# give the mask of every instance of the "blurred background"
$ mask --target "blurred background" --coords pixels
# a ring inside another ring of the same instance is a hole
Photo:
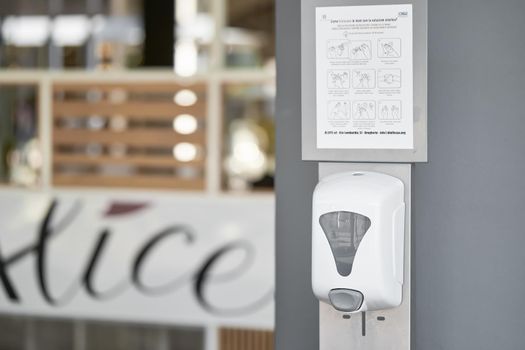
[[[274,243],[273,216],[275,67],[274,0],[19,0],[1,3],[0,14],[0,212],[0,350],[69,349],[201,349],[212,350],[273,349],[273,285]],[[163,294],[161,300],[142,291],[129,266],[138,267],[137,251],[153,256],[153,246],[165,236],[155,234],[172,225],[188,228],[188,250],[182,252],[179,242],[167,241],[146,266],[154,283],[188,273],[181,286]],[[50,293],[58,295],[68,286],[65,281],[84,276],[76,294],[63,303],[50,303],[34,260],[44,263],[31,248],[47,230],[56,229],[43,270],[50,276]],[[129,288],[101,301],[95,297],[89,279],[103,290],[122,272]],[[212,285],[229,284],[230,290],[212,287],[203,292],[199,280],[208,278]],[[100,231],[113,234],[107,244],[98,240]],[[208,305],[212,299],[236,313]],[[234,253],[218,262],[214,259],[230,249]],[[93,266],[98,266],[100,277],[94,277]],[[249,307],[234,308],[236,300]]]

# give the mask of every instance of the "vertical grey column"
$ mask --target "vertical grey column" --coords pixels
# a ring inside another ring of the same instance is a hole
[[[525,2],[518,0],[489,1],[485,0],[429,0],[429,164],[416,164],[413,176],[413,342],[415,350],[469,350],[488,349],[511,350],[525,348],[525,227],[523,218],[525,210],[525,101],[525,71],[524,64]],[[301,163],[299,159],[299,21],[300,1],[279,0],[277,33],[279,82],[278,114],[277,233],[277,349],[317,349],[317,304],[305,289],[309,283],[309,195],[315,181],[315,166]]]
[[[300,35],[300,0],[277,0],[277,101],[277,121],[276,212],[276,252],[277,256],[276,269],[276,350],[299,349],[303,350],[318,349],[319,343],[319,323],[318,302],[311,290],[310,276],[311,246],[311,195],[317,181],[317,165],[313,162],[302,162],[301,157],[301,134]]]
[[[413,274],[415,287],[413,330],[415,350],[483,350],[487,349],[512,350],[525,348],[525,58],[525,2],[521,0],[429,0],[429,164],[416,164],[413,176]]]

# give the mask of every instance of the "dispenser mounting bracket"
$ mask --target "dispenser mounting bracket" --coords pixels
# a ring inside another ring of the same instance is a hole
[[[319,179],[336,173],[358,171],[373,171],[393,176],[401,180],[405,187],[405,231],[404,264],[404,277],[402,303],[399,307],[381,311],[375,311],[358,314],[345,314],[334,309],[331,305],[320,302],[320,350],[337,350],[341,349],[354,350],[370,350],[374,349],[395,350],[410,350],[411,288],[411,232],[410,228],[411,206],[411,178],[412,164],[379,164],[357,163],[319,163]]]

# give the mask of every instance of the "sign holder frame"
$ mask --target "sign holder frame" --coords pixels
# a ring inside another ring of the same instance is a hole
[[[302,0],[301,5],[301,76],[302,110],[301,114],[302,128],[302,160],[313,161],[376,162],[402,163],[427,162],[427,21],[427,0]],[[317,7],[342,6],[357,6],[390,5],[396,4],[412,4],[413,8],[413,77],[414,143],[414,149],[317,149],[316,92],[316,24],[315,11]]]

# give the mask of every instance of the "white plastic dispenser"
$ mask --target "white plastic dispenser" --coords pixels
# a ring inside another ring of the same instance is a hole
[[[403,182],[395,177],[377,172],[346,172],[332,175],[322,179],[316,187],[313,195],[312,250],[312,284],[314,293],[319,300],[330,304],[337,310],[350,313],[391,308],[401,305],[402,297],[404,242],[404,222],[405,210]]]

